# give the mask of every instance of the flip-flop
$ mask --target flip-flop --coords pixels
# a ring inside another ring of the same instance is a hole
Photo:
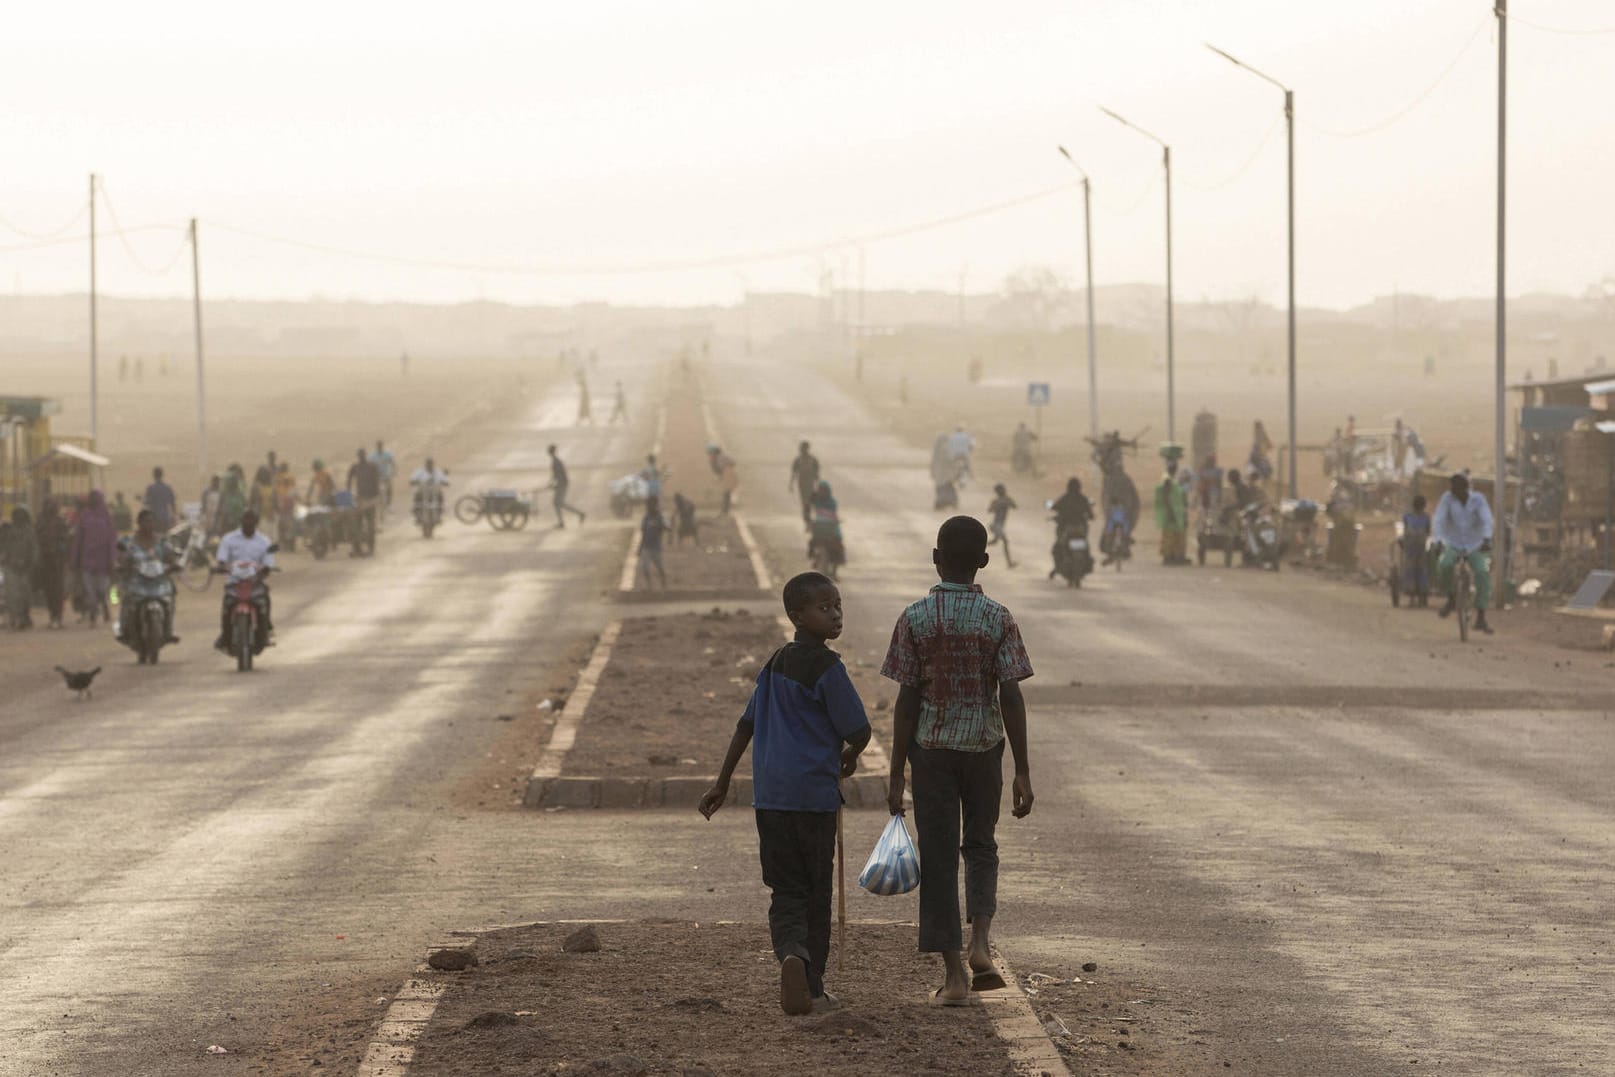
[[[1001,974],[993,968],[986,971],[973,973],[970,988],[972,992],[992,991],[1004,989],[1008,986]]]
[[[946,998],[941,995],[942,988],[938,988],[931,993],[929,1001],[933,1005],[947,1007],[960,1007],[972,1005],[973,1000],[968,996],[956,999]]]

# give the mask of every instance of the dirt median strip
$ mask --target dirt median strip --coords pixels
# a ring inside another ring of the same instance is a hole
[[[777,619],[715,608],[704,613],[635,618],[617,623],[597,648],[556,725],[552,742],[529,780],[523,804],[541,808],[691,809],[712,783],[732,731],[749,698],[758,671],[781,642],[784,629]],[[888,764],[879,744],[872,744],[860,773],[842,783],[848,807],[883,808]],[[738,777],[731,783],[731,803],[750,804],[750,777]]]
[[[941,962],[916,950],[911,924],[850,923],[844,973],[838,970],[841,956],[832,949],[826,987],[843,1002],[842,1010],[795,1019],[780,1013],[778,968],[764,924],[639,921],[590,924],[594,939],[577,922],[536,924],[491,931],[475,939],[476,965],[458,973],[421,972],[417,980],[444,986],[429,1022],[413,1041],[409,1077],[607,1073],[656,1077],[697,1074],[796,1077],[801,1074],[964,1073],[975,1075],[1060,1074],[1064,1068],[1018,989],[996,993],[998,1000],[956,1009],[928,1004],[928,992],[941,981]],[[568,937],[579,931],[584,953],[563,950]]]

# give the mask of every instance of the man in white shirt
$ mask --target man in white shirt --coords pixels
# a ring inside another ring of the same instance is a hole
[[[266,635],[272,642],[273,628],[269,615],[270,607],[266,576],[276,567],[269,539],[257,530],[258,514],[249,508],[242,515],[239,528],[226,534],[220,541],[216,554],[217,565],[227,573],[237,562],[249,562],[259,567],[258,588],[262,590]],[[221,632],[214,646],[220,650],[227,650],[230,633],[234,593],[227,586],[224,591],[221,615]]]
[[[1488,557],[1494,528],[1493,516],[1485,497],[1471,490],[1468,476],[1460,472],[1452,477],[1449,491],[1442,495],[1433,517],[1432,538],[1443,546],[1438,563],[1438,584],[1448,594],[1447,602],[1439,612],[1444,619],[1454,611],[1453,582],[1454,569],[1460,558],[1468,562],[1475,581],[1476,628],[1487,634],[1494,632],[1484,617],[1492,594]]]

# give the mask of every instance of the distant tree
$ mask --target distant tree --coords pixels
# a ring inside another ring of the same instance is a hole
[[[1066,280],[1052,268],[1044,266],[1030,266],[1019,269],[1006,278],[1002,290],[1002,297],[996,305],[995,313],[998,319],[1023,328],[1046,331],[1059,313],[1070,305],[1071,296]]]

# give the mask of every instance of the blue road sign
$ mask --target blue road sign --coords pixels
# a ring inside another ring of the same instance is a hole
[[[1045,407],[1050,404],[1051,392],[1050,383],[1030,382],[1027,388],[1027,402],[1030,407]]]

